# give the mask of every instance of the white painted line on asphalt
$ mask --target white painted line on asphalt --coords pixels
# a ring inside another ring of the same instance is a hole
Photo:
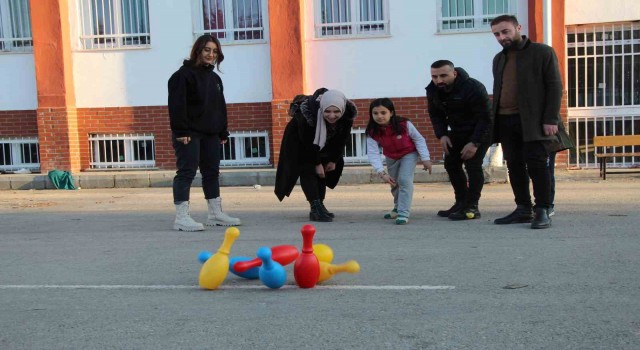
[[[164,290],[187,289],[201,289],[196,285],[0,285],[0,289],[69,289],[74,290],[79,289],[120,290],[132,289],[135,290]],[[318,285],[313,289],[328,290],[396,290],[400,291],[409,290],[448,290],[455,289],[455,286],[446,286],[412,285],[403,286],[399,285],[378,286],[370,285],[330,285],[326,286]],[[221,290],[250,289],[269,289],[265,286],[261,285],[224,285],[217,288]],[[297,285],[285,285],[280,289],[298,289]]]

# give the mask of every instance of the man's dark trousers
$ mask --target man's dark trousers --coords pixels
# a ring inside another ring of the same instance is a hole
[[[453,133],[448,135],[453,146],[449,149],[449,154],[445,156],[444,165],[455,193],[455,202],[464,204],[466,206],[478,204],[484,183],[484,175],[482,167],[484,157],[488,149],[489,144],[481,144],[478,148],[475,155],[470,159],[462,161],[460,153],[466,144],[470,142],[471,134],[459,134]],[[468,186],[467,183],[467,176],[462,167],[463,163],[468,175]]]
[[[531,206],[531,198],[529,190],[529,177],[534,185],[533,186],[536,207],[549,208],[551,204],[551,178],[547,163],[549,154],[544,146],[544,141],[539,141],[523,142],[523,136],[520,115],[516,114],[512,115],[496,115],[496,121],[505,160],[506,159],[510,182],[515,198],[516,205]]]

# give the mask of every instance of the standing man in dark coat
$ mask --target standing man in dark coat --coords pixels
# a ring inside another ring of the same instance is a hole
[[[320,88],[311,96],[300,95],[295,97],[288,114],[293,117],[286,127],[283,135],[278,165],[274,192],[280,201],[291,193],[298,179],[307,200],[310,204],[310,220],[328,222],[333,220],[334,214],[328,211],[324,205],[324,201],[327,187],[333,189],[337,184],[341,176],[344,165],[344,152],[346,143],[350,138],[352,125],[357,113],[356,106],[339,91]]]
[[[510,181],[517,207],[511,214],[495,220],[494,224],[531,223],[531,228],[542,229],[550,227],[551,223],[548,213],[551,203],[551,178],[547,163],[550,149],[554,149],[557,142],[556,135],[560,118],[559,114],[562,94],[562,85],[557,58],[553,49],[548,45],[531,42],[527,37],[520,34],[521,28],[515,16],[503,15],[494,19],[491,23],[492,31],[498,42],[503,46],[503,50],[494,57],[493,64],[494,87],[493,92],[493,112],[495,116],[494,141],[502,143],[503,153],[507,162]],[[529,184],[529,177],[533,185],[535,204],[535,211],[533,214]]]
[[[429,114],[436,136],[439,140],[445,153],[444,164],[455,194],[455,202],[450,209],[439,211],[436,215],[454,220],[476,219],[481,217],[478,206],[484,182],[484,175],[482,167],[483,160],[491,141],[490,135],[492,126],[491,108],[487,92],[483,84],[477,80],[469,77],[466,71],[447,60],[438,60],[431,65],[431,82],[426,88]],[[462,167],[463,163],[468,174],[468,179]]]

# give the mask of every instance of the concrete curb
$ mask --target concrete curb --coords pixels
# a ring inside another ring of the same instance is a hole
[[[135,188],[158,187],[171,187],[176,171],[124,171],[120,172],[85,172],[74,176],[75,187],[86,188]],[[254,169],[225,169],[221,170],[220,182],[221,186],[248,186],[259,185],[272,186],[275,182],[276,169]],[[32,190],[55,189],[47,175],[39,174],[5,174],[0,176],[0,190]],[[347,167],[344,171],[340,181],[341,185],[380,183],[379,178],[370,167]],[[449,182],[448,177],[442,165],[435,165],[431,175],[420,168],[416,168],[415,183],[422,183]],[[507,182],[507,173],[505,167],[488,167],[484,169],[486,182]],[[193,187],[201,187],[201,176],[198,172],[193,183]]]

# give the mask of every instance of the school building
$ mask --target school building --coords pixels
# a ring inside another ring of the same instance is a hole
[[[437,59],[449,59],[485,84],[490,95],[492,86],[491,60],[501,48],[490,31],[489,22],[500,14],[516,14],[524,31],[533,41],[550,43],[556,51],[564,78],[565,96],[561,113],[576,144],[576,150],[560,155],[557,166],[576,168],[596,168],[592,138],[597,135],[640,135],[640,3],[636,0],[388,0],[0,0],[0,171],[24,169],[45,172],[55,169],[73,171],[175,168],[167,108],[167,80],[188,55],[194,39],[205,32],[220,38],[225,59],[221,66],[229,114],[230,142],[222,148],[223,167],[273,167],[277,160],[290,100],[299,93],[309,94],[321,86],[340,90],[356,102],[360,112],[352,131],[352,142],[345,147],[348,164],[367,163],[364,131],[368,118],[368,102],[377,97],[392,97],[399,115],[410,118],[428,141],[429,148],[435,160],[442,160],[442,151],[433,133],[426,109],[425,87],[430,81],[429,65]],[[630,167],[640,165],[638,157],[612,157],[610,166]]]

